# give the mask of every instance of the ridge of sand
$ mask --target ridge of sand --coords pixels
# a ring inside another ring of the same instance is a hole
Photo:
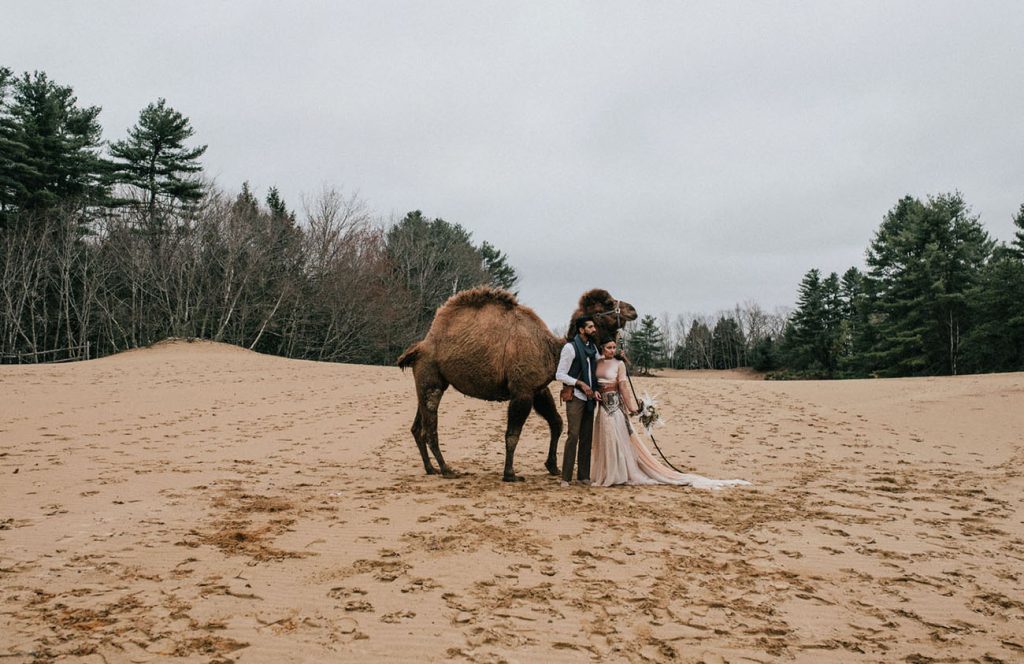
[[[516,458],[522,484],[500,483],[505,405],[471,400],[449,391],[442,403],[441,442],[447,459],[466,476],[450,481],[424,475],[409,429],[414,410],[412,374],[389,368],[293,361],[214,343],[178,341],[80,364],[0,367],[0,651],[7,661],[235,661],[239,662],[396,661],[798,661],[1021,661],[1024,657],[1024,443],[1024,374],[832,382],[713,380],[679,373],[636,382],[660,397],[666,420],[657,440],[676,464],[708,476],[749,478],[755,487],[713,493],[673,487],[560,488],[542,469],[547,435],[540,418],[530,417]]]

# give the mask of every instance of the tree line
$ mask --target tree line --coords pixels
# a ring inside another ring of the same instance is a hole
[[[289,208],[275,187],[261,201],[246,183],[238,194],[229,194],[203,180],[200,159],[207,146],[195,144],[190,120],[161,99],[145,107],[123,140],[104,142],[97,107],[81,107],[70,86],[56,84],[40,72],[15,76],[10,69],[0,67],[0,362],[46,361],[100,356],[174,337],[208,338],[287,357],[362,363],[390,363],[413,340],[423,336],[437,307],[454,292],[485,283],[513,290],[519,277],[503,252],[485,241],[477,245],[464,226],[414,211],[389,224],[376,219],[358,197],[327,188],[302,203],[300,214]]]
[[[641,374],[649,374],[652,369],[665,368],[696,370],[732,369],[750,367],[760,370],[775,369],[775,347],[787,324],[788,312],[784,309],[768,312],[756,303],[749,302],[713,315],[691,314],[672,317],[664,313],[660,319],[648,314],[628,324],[624,331],[624,341],[630,360]]]
[[[840,278],[835,272],[823,277],[818,269],[809,270],[800,283],[797,305],[779,347],[780,356],[793,374],[820,377],[922,376],[1024,370],[1024,204],[1013,218],[1017,231],[1011,243],[995,243],[958,192],[921,199],[909,196],[902,198],[885,216],[866,252],[866,270],[851,267]]]
[[[261,200],[244,182],[239,193],[227,193],[204,180],[199,160],[208,146],[196,144],[190,120],[161,99],[146,106],[122,140],[105,142],[99,121],[100,107],[80,107],[71,87],[54,83],[42,71],[20,75],[0,66],[0,362],[45,361],[99,356],[173,337],[203,337],[287,357],[388,365],[411,341],[424,336],[437,307],[456,291],[485,283],[514,290],[519,277],[504,253],[486,241],[477,245],[463,226],[414,211],[388,224],[376,218],[358,197],[328,187],[291,210],[273,186]],[[714,315],[646,316],[626,327],[625,343],[632,360],[644,374],[655,368],[720,369],[751,367],[779,378],[945,375],[972,372],[1024,370],[1024,204],[1015,216],[1016,236],[1010,243],[995,243],[958,193],[920,199],[905,196],[887,213],[866,250],[866,268],[851,267],[841,276],[811,268],[800,282],[795,310],[767,312],[753,302]]]
[[[725,369],[748,366],[768,373],[768,378],[844,378],[947,375],[1024,370],[1024,204],[1013,218],[1017,231],[1011,243],[994,242],[958,192],[926,198],[904,197],[885,215],[866,251],[866,269],[851,267],[840,276],[834,272],[824,276],[817,267],[806,272],[800,284],[794,311],[768,314],[752,303],[714,317],[691,317],[688,328],[681,327],[682,317],[672,324],[649,315],[627,328],[627,348],[642,372],[661,367],[688,369]]]

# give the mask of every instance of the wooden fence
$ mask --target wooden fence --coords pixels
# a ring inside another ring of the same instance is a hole
[[[47,363],[55,363],[86,360],[90,359],[90,342],[83,345],[57,349],[25,353],[0,353],[0,364]],[[62,353],[67,355],[63,357],[55,357],[51,359],[41,359],[51,355],[55,356]]]

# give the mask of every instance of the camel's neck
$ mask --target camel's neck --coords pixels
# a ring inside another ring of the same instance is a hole
[[[608,339],[617,340],[619,328],[614,326],[608,328],[600,328],[598,334],[598,340],[603,339]]]

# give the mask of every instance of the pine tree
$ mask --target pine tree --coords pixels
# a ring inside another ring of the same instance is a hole
[[[745,340],[738,322],[733,318],[722,316],[717,322],[712,332],[712,366],[716,369],[732,369],[741,366],[745,363]]]
[[[712,356],[712,334],[710,329],[703,321],[693,320],[683,343],[677,351],[679,357],[676,364],[680,369],[709,369],[713,367]]]
[[[921,342],[919,331],[925,324],[921,305],[927,288],[927,278],[921,271],[920,256],[924,247],[919,246],[922,235],[919,221],[924,213],[924,204],[907,195],[887,214],[869,247],[867,255],[868,271],[864,286],[872,295],[872,312],[875,316],[874,343],[863,352],[861,363],[869,371],[878,375],[901,375],[926,373],[921,356]]]
[[[158,204],[179,205],[194,202],[202,197],[202,184],[194,177],[202,168],[197,159],[206,152],[207,146],[186,147],[184,143],[195,134],[189,119],[167,105],[165,99],[161,98],[142,109],[137,124],[128,130],[128,137],[111,145],[110,152],[115,161],[115,174],[119,182],[143,192],[145,209],[150,222],[155,220]]]
[[[456,292],[489,283],[491,276],[484,270],[480,252],[472,243],[470,233],[460,225],[440,218],[430,219],[417,210],[409,213],[399,222],[387,230],[385,237],[385,248],[390,259],[396,281],[408,292],[410,303],[409,320],[406,325],[410,340],[424,335],[437,308]]]
[[[490,277],[490,285],[512,291],[519,279],[515,269],[509,264],[507,255],[486,241],[481,244],[480,251],[484,269]]]
[[[804,275],[800,285],[796,310],[792,315],[786,329],[783,344],[786,365],[794,369],[803,370],[813,367],[818,359],[817,347],[819,338],[823,335],[825,327],[824,314],[825,305],[820,276],[820,271],[814,267]]]
[[[27,148],[20,135],[20,128],[17,121],[8,110],[9,98],[12,92],[15,80],[12,70],[0,66],[0,230],[4,227],[7,214],[13,212],[17,199],[24,194],[23,184],[31,174],[31,169],[28,163]]]
[[[1010,247],[999,247],[995,251],[992,258],[982,270],[977,284],[970,293],[970,311],[974,324],[964,340],[964,362],[966,370],[974,372],[1009,371],[1024,371],[1024,258]]]
[[[1024,204],[1022,204],[1016,216],[1013,218],[1013,222],[1017,229],[1015,232],[1015,237],[1011,244],[1012,248],[1020,257],[1024,258]]]
[[[821,361],[830,377],[834,376],[840,360],[844,352],[843,330],[846,310],[846,305],[842,293],[842,288],[838,275],[833,271],[822,283],[822,292],[824,300],[824,330],[820,345]]]
[[[863,293],[863,274],[855,267],[850,267],[843,275],[840,282],[841,315],[843,319],[853,319],[856,313],[856,303]]]
[[[651,369],[656,365],[656,359],[663,354],[664,335],[658,326],[657,320],[651,315],[645,315],[638,326],[628,335],[627,346],[631,361],[638,367],[642,375],[649,375]]]
[[[988,263],[982,268],[977,284],[970,293],[969,303],[973,326],[964,341],[964,359],[967,370],[976,372],[1024,370],[1024,205],[1013,220],[1018,229],[1011,244],[997,247]]]
[[[277,188],[272,186],[268,191],[265,201],[272,217],[279,219],[288,219],[294,223],[295,217],[294,212],[289,212],[286,205]]]
[[[874,343],[863,355],[863,365],[882,375],[929,375],[958,373],[962,342],[970,327],[968,297],[994,244],[958,194],[931,197],[927,204],[906,196],[888,213],[869,248],[867,260],[869,268],[865,286],[873,296],[872,314],[877,322]]]
[[[836,342],[837,352],[836,367],[842,369],[849,375],[856,375],[857,367],[855,357],[857,345],[863,334],[863,330],[868,324],[867,320],[862,316],[862,303],[865,297],[863,275],[856,267],[851,267],[842,276],[839,286],[839,325]]]
[[[98,122],[99,106],[79,108],[71,87],[54,84],[43,72],[27,73],[15,79],[9,69],[0,69],[0,196],[0,209],[9,215],[16,211],[39,211],[64,203],[91,205],[105,202],[108,190],[106,182],[110,165],[100,156],[101,128]]]
[[[750,366],[757,371],[771,371],[778,368],[778,353],[777,346],[770,335],[759,340],[753,347],[750,353]]]
[[[793,314],[787,327],[782,344],[787,366],[793,369],[821,373],[829,377],[835,375],[843,349],[844,313],[847,307],[838,275],[833,272],[822,281],[819,270],[811,269],[804,277],[801,283],[797,308]]]
[[[255,215],[259,213],[259,202],[252,190],[248,181],[244,181],[242,187],[233,204],[235,211],[245,214],[251,215]]]

